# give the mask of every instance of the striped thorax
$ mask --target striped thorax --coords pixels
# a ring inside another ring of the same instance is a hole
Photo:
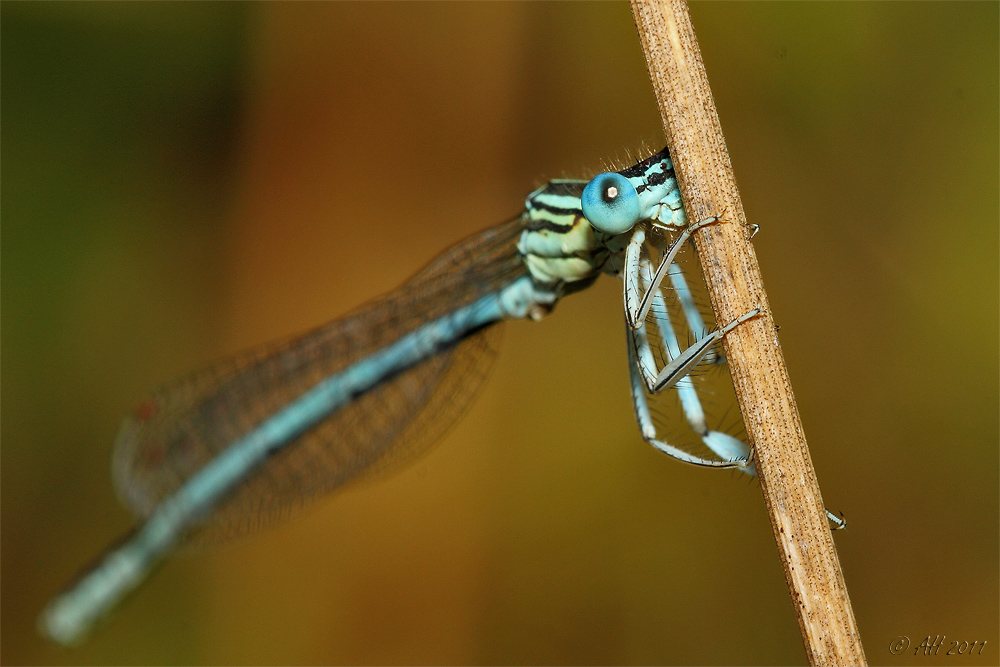
[[[559,288],[563,292],[572,292],[587,286],[602,272],[616,273],[632,230],[639,224],[670,230],[681,230],[687,223],[668,150],[664,150],[622,171],[601,174],[590,181],[556,178],[530,194],[525,201],[525,229],[520,238],[518,248],[535,283]]]

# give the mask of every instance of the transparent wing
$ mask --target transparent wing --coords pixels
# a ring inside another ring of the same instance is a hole
[[[524,222],[518,218],[460,242],[439,256],[400,288],[331,323],[283,343],[260,346],[166,386],[141,403],[123,422],[116,444],[113,465],[115,484],[122,500],[139,518],[146,518],[158,504],[222,450],[318,382],[423,325],[500,288],[525,274],[515,246]],[[412,458],[450,426],[471,400],[493,361],[499,332],[496,326],[476,332],[456,345],[373,388],[280,450],[233,492],[190,535],[198,542],[247,533],[342,485],[369,470]]]

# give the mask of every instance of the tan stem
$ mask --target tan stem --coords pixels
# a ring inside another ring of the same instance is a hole
[[[723,341],[778,549],[810,665],[865,665],[866,661],[835,546],[764,288],[716,109],[685,0],[631,0],[633,12],[689,219],[695,221],[725,212],[726,223],[707,226],[694,235],[717,322],[721,326],[760,306],[762,315],[735,328]]]

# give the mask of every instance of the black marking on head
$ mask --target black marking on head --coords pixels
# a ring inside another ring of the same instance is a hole
[[[673,168],[658,172],[656,172],[650,175],[647,181],[648,186],[652,187],[660,185],[673,176]]]
[[[675,173],[672,167],[671,168],[650,174],[646,180],[646,183],[639,185],[636,189],[637,193],[641,193],[650,188],[661,185],[671,178],[675,178]]]
[[[627,178],[631,178],[643,176],[651,166],[670,158],[669,149],[665,147],[664,149],[652,156],[635,164],[619,173]]]

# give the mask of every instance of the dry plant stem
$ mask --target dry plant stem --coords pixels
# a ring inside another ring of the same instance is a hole
[[[804,433],[773,322],[721,128],[685,0],[632,0],[632,7],[689,219],[700,220],[725,211],[726,224],[711,225],[696,233],[695,240],[718,323],[725,324],[760,305],[762,315],[738,327],[726,336],[724,345],[759,476],[760,483],[808,657],[812,665],[865,665],[866,661]]]

